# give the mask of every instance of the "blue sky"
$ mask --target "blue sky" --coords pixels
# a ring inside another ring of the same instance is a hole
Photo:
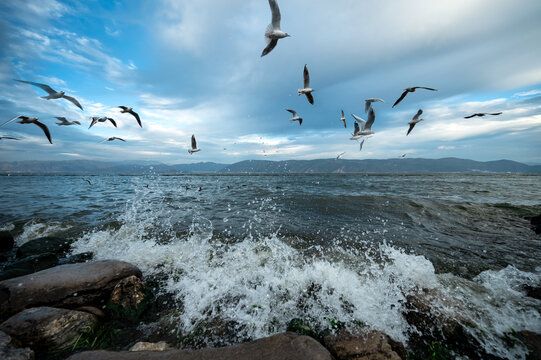
[[[541,2],[537,0],[506,1],[500,0],[379,1],[371,0],[340,0],[334,1],[278,0],[282,15],[282,29],[293,36],[282,40],[268,56],[259,57],[265,45],[263,34],[271,18],[267,0],[46,1],[34,0],[5,0],[0,5],[0,123],[17,115],[36,116],[50,128],[54,144],[50,145],[37,126],[12,123],[0,128],[0,134],[21,137],[21,141],[0,140],[1,161],[90,159],[111,161],[128,160],[148,160],[166,163],[210,161],[229,163],[247,159],[272,160],[330,158],[344,151],[343,159],[392,158],[406,152],[409,157],[438,158],[451,156],[480,160],[508,159],[541,164]],[[387,103],[376,103],[375,135],[367,139],[361,152],[358,143],[349,139],[353,125],[351,113],[364,117],[364,98],[382,97]],[[82,111],[65,100],[42,100],[43,90],[16,82],[12,79],[44,82],[77,98],[86,110]],[[312,105],[298,95],[304,64],[308,64],[316,105]],[[395,109],[390,108],[405,87],[424,86],[438,88],[439,92],[419,91],[409,95]],[[118,129],[102,123],[88,130],[90,116],[109,116],[118,120]],[[120,114],[117,105],[131,106],[142,116],[142,130],[130,115]],[[406,137],[408,122],[418,109],[423,109],[423,121]],[[58,127],[54,115],[82,122],[82,126]],[[470,113],[503,111],[499,117],[464,119]],[[295,109],[304,119],[303,126],[290,122],[286,108]],[[203,151],[190,156],[187,151],[193,133]],[[123,137],[127,143],[97,143],[110,136]],[[347,115],[348,129],[344,129],[339,119],[342,108]]]

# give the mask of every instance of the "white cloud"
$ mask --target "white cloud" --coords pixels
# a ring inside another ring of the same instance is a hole
[[[522,97],[537,95],[541,94],[541,89],[537,89],[528,91],[524,92],[520,92],[513,95],[517,96]]]

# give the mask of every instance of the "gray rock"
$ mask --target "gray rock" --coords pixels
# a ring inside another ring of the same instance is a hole
[[[1,331],[0,332],[0,359],[7,360],[34,360],[34,353],[31,349],[27,348],[19,348],[19,345],[7,334]]]
[[[4,267],[4,268],[0,274],[0,281],[29,274],[49,268],[56,266],[58,263],[58,259],[56,255],[52,253],[45,253],[31,256],[16,261]]]
[[[30,256],[46,253],[64,254],[68,252],[72,241],[63,238],[53,237],[48,236],[28,241],[17,249],[17,258],[24,258]]]
[[[73,345],[76,341],[80,334],[91,328],[96,324],[97,320],[96,316],[85,312],[47,307],[39,307],[25,310],[11,317],[0,325],[0,330],[16,338],[25,345],[37,350],[45,350],[62,349]]]
[[[167,360],[171,359],[180,360],[253,360],[261,359],[270,360],[332,360],[331,354],[319,343],[311,337],[302,336],[289,332],[278,334],[265,338],[241,344],[220,348],[208,348],[197,350],[140,351],[136,351],[132,352],[128,351],[117,352],[105,351],[94,351],[78,353],[68,358],[70,360],[162,360]]]
[[[119,305],[125,308],[137,309],[138,305],[143,301],[144,297],[144,285],[140,278],[132,275],[118,282],[115,286],[111,293],[110,301],[114,303]]]
[[[99,318],[103,318],[105,317],[105,313],[100,309],[92,306],[83,306],[75,309],[75,310],[80,311],[86,312],[94,315],[98,317]]]
[[[71,264],[85,262],[92,259],[94,253],[90,252],[82,252],[84,253],[75,254],[65,258],[60,259],[59,262],[60,265],[67,264]]]
[[[88,305],[97,304],[108,299],[113,288],[123,278],[133,275],[140,277],[142,272],[135,266],[122,261],[110,260],[62,265],[32,274],[8,280],[0,281],[0,316],[4,317],[30,307],[37,306],[54,306],[72,308]]]
[[[156,343],[146,342],[138,342],[132,346],[129,350],[130,351],[162,351],[174,349],[164,341],[161,341]]]
[[[0,252],[7,251],[8,251],[12,249],[14,245],[14,239],[10,232],[8,231],[0,231]]]
[[[353,334],[344,332],[334,335],[324,337],[323,341],[327,349],[339,360],[345,359],[352,360],[397,360],[406,359],[406,352],[404,347],[401,343],[397,343],[393,341],[385,334],[379,331],[363,332],[362,331],[358,334]]]

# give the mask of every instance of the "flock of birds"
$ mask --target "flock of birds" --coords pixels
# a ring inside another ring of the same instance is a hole
[[[376,133],[372,129],[376,116],[372,105],[377,102],[386,102],[379,98],[365,99],[365,112],[368,116],[366,121],[355,114],[351,114],[354,119],[354,130],[350,139],[359,141],[361,151],[366,138]],[[265,32],[265,38],[267,45],[262,52],[261,57],[268,55],[277,45],[278,40],[291,36],[280,29],[281,14],[276,0],[268,0],[271,9],[272,19]],[[36,86],[47,92],[47,96],[40,97],[47,100],[63,98],[71,102],[83,111],[83,108],[76,98],[66,95],[64,91],[56,91],[48,85],[24,80],[15,80],[19,82]],[[41,128],[48,140],[52,144],[51,134],[47,126],[39,121],[37,117],[30,117],[19,115],[0,125],[1,127],[16,120],[21,124],[34,124]],[[314,105],[314,99],[312,94],[315,90],[310,87],[310,75],[306,63],[303,70],[303,88],[298,90],[298,95],[304,95],[310,104]],[[437,89],[420,86],[413,86],[405,89],[393,105],[392,108],[398,105],[409,93],[413,93],[418,89],[433,91],[438,91]],[[415,125],[422,121],[423,110],[419,109],[408,123],[409,127],[405,136],[410,134]],[[102,116],[104,117],[91,117],[89,129],[98,123],[103,123],[109,121],[116,129],[117,123],[113,118]],[[142,123],[140,117],[131,107],[119,106],[121,113],[130,113],[142,129]],[[59,126],[81,125],[79,121],[69,121],[64,117],[54,117],[61,122],[55,123]],[[285,109],[292,114],[290,122],[298,121],[301,126],[304,120],[294,109]],[[191,136],[191,148],[187,150],[190,155],[201,150],[197,145],[195,135]],[[466,119],[490,115],[494,116],[502,114],[502,112],[494,113],[476,113],[465,117]],[[118,140],[123,142],[127,140],[114,136],[103,140],[99,143]],[[342,109],[340,120],[347,129],[346,117]],[[11,136],[0,136],[0,139],[21,140]],[[341,153],[335,158],[338,159],[345,153]],[[400,157],[405,157],[405,153]]]

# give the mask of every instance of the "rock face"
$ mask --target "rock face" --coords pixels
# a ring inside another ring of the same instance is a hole
[[[540,215],[529,218],[530,220],[531,225],[536,234],[541,234],[541,213]]]
[[[85,312],[47,307],[40,307],[25,310],[11,317],[0,325],[0,330],[20,340],[23,344],[35,349],[61,349],[73,345],[80,334],[91,328],[96,324],[97,320],[96,316]]]
[[[384,333],[376,331],[366,333],[361,333],[357,335],[346,333],[341,333],[334,335],[324,337],[324,343],[327,348],[338,360],[391,360],[400,360],[405,357],[406,353],[402,344],[394,342]]]
[[[170,350],[173,348],[164,341],[161,341],[156,343],[146,342],[139,342],[133,345],[129,350],[130,351],[161,351]]]
[[[331,354],[320,344],[312,338],[305,336],[300,336],[294,333],[287,332],[250,342],[222,348],[207,348],[199,350],[142,351],[124,352],[94,351],[78,353],[68,358],[71,360],[141,360],[145,359],[154,360],[166,360],[170,359],[183,360],[253,360],[257,359],[274,360],[332,360]]]
[[[132,275],[140,277],[142,272],[135,266],[125,262],[112,260],[105,260],[85,263],[62,265],[32,274],[8,280],[0,281],[0,317],[4,317],[30,307],[46,305],[51,305],[72,308],[88,305],[95,304],[108,299],[111,291],[120,280]]]
[[[58,259],[55,254],[51,253],[45,253],[27,257],[16,261],[6,266],[0,274],[0,280],[4,280],[29,274],[49,268],[58,265]]]
[[[34,360],[34,353],[31,349],[27,348],[18,348],[17,344],[15,344],[10,336],[4,332],[0,331],[0,359],[7,360]]]
[[[0,231],[0,252],[7,251],[11,250],[13,248],[14,244],[14,239],[10,232],[6,231]]]
[[[17,250],[17,257],[21,258],[45,253],[63,254],[70,250],[71,241],[63,238],[53,237],[42,237],[27,242],[21,246]]]
[[[129,308],[136,309],[139,304],[144,298],[144,285],[140,278],[134,275],[133,275],[121,280],[121,281],[116,284],[111,294],[110,300],[114,303],[120,305],[124,308]]]

